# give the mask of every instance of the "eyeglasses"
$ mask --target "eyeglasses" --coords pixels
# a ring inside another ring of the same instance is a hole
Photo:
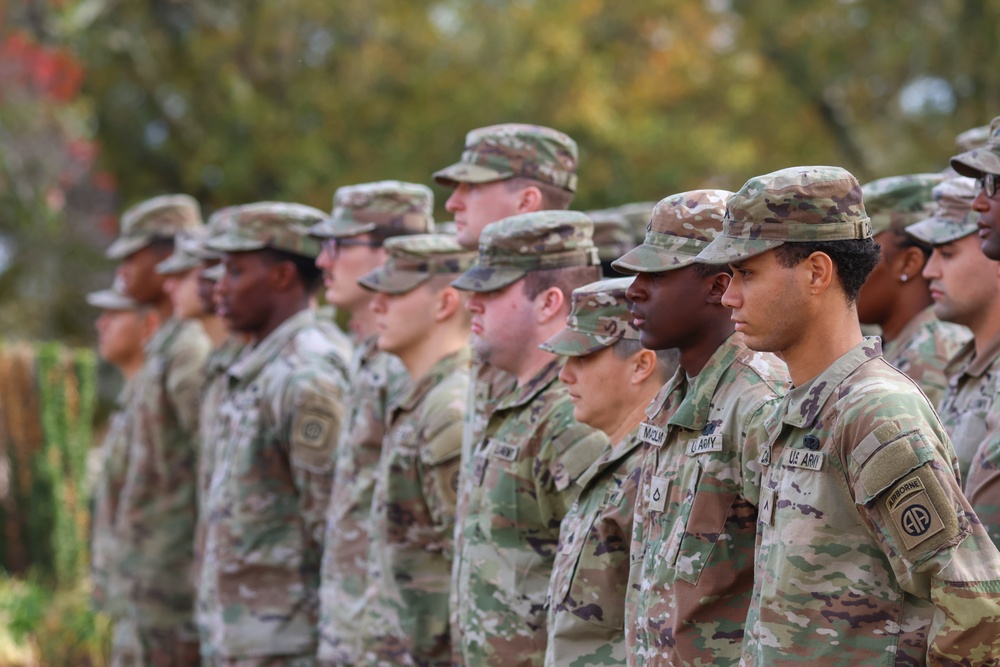
[[[341,249],[347,247],[364,247],[377,248],[383,245],[381,242],[370,240],[342,239],[335,238],[323,239],[322,246],[323,249],[334,257],[338,257]]]
[[[984,173],[982,177],[976,179],[977,188],[983,191],[987,197],[991,198],[995,197],[1000,186],[1000,175],[991,173]]]

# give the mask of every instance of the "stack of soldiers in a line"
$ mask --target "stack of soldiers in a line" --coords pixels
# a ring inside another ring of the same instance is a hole
[[[359,665],[852,665],[1000,665],[1000,156],[1000,116],[940,172],[887,177],[863,186],[842,167],[801,165],[754,177],[734,192],[711,188],[671,194],[657,203],[586,213],[569,210],[577,185],[578,147],[568,135],[545,127],[511,124],[472,130],[459,161],[432,176],[452,191],[445,207],[455,222],[436,228],[430,188],[394,180],[344,186],[335,191],[331,213],[295,203],[259,202],[218,210],[203,224],[197,202],[185,195],[157,196],[126,210],[108,257],[119,261],[114,287],[95,294],[101,355],[127,379],[106,438],[94,499],[93,600],[112,620],[114,665],[253,667]],[[862,324],[878,326],[882,338],[862,335]]]

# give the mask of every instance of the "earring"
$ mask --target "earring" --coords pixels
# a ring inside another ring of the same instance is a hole
[[[900,279],[904,283],[908,281],[908,276],[905,274],[903,274]]]

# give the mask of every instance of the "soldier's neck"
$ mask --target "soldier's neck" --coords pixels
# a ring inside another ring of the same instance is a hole
[[[794,386],[802,386],[822,373],[838,359],[859,344],[863,339],[855,308],[850,307],[842,313],[830,313],[813,321],[807,330],[802,331],[800,336],[787,349],[774,351],[786,364]]]
[[[375,318],[374,313],[366,306],[350,311],[350,319],[347,326],[357,341],[363,340],[376,333]]]
[[[976,314],[976,320],[966,323],[973,334],[976,353],[977,357],[985,353],[990,344],[1000,333],[1000,298]]]

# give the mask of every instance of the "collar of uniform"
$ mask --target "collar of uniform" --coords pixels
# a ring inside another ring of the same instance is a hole
[[[742,342],[742,335],[733,334],[720,345],[693,381],[679,406],[667,423],[690,430],[700,431],[706,427],[711,404],[721,378],[745,348]],[[679,367],[678,372],[684,372]]]
[[[785,397],[781,408],[769,422],[776,419],[797,428],[805,428],[811,426],[834,390],[838,387],[863,364],[882,355],[881,340],[877,337],[868,337],[839,358],[819,375],[802,386],[792,388]]]
[[[239,380],[255,376],[301,329],[315,322],[315,315],[312,310],[307,308],[288,318],[254,347],[244,348],[244,353],[234,362],[229,371],[230,376]]]
[[[396,410],[412,411],[422,399],[436,386],[453,373],[460,369],[467,368],[471,354],[470,349],[466,346],[457,351],[447,355],[435,363],[428,372],[418,379],[404,395],[396,406]]]
[[[936,319],[932,306],[927,307],[909,320],[894,340],[887,342],[883,341],[883,355],[888,359],[892,359],[901,345],[908,341],[919,332],[920,329]]]
[[[1000,355],[1000,333],[998,333],[986,345],[981,355],[974,355],[971,359],[967,367],[964,371],[964,374],[974,377],[980,377],[991,367]]]
[[[531,401],[542,391],[557,380],[564,361],[564,357],[557,357],[544,367],[523,386],[516,386],[512,392],[499,401],[496,410],[507,409],[523,406]]]
[[[644,412],[648,420],[653,420],[666,409],[666,404],[676,392],[682,399],[686,388],[686,374],[682,368],[678,367],[675,372],[659,391],[646,408]]]
[[[613,446],[608,446],[592,465],[576,479],[576,484],[584,490],[591,482],[603,472],[623,460],[644,444],[639,435],[640,424],[639,424],[619,442]]]
[[[216,373],[227,370],[238,357],[245,344],[245,342],[235,335],[230,335],[224,340],[220,346],[212,351],[206,363],[206,367],[209,373]]]
[[[173,338],[181,328],[182,321],[176,318],[171,317],[159,327],[147,343],[145,347],[145,353],[146,359],[150,359],[165,352]]]

